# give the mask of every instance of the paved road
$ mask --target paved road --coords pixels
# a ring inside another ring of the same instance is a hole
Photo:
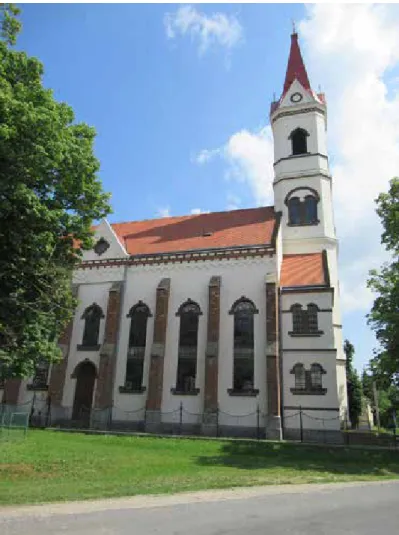
[[[320,485],[275,487],[230,491],[219,491],[171,497],[135,498],[95,502],[34,507],[11,510],[0,510],[0,535],[57,535],[62,534],[85,535],[148,535],[152,534],[173,535],[288,535],[371,535],[384,533],[397,534],[399,529],[399,481],[369,484],[339,484],[330,486]]]

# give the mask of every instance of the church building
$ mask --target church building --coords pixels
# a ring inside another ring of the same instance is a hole
[[[39,368],[34,378],[3,385],[3,394],[8,403],[23,404],[35,398],[44,408],[51,403],[51,423],[106,414],[107,424],[119,428],[166,432],[178,422],[188,432],[207,435],[216,434],[250,436],[260,425],[264,437],[277,439],[298,437],[300,427],[311,433],[338,434],[346,417],[347,405],[345,359],[343,351],[338,269],[337,265],[338,243],[335,232],[332,193],[333,180],[329,168],[326,139],[327,107],[325,96],[312,90],[300,51],[297,34],[293,32],[285,80],[280,99],[271,103],[270,119],[274,140],[274,206],[111,224],[105,220],[95,227],[95,248],[86,252],[73,277],[73,287],[78,303],[74,318],[60,340],[63,358],[59,364]]]

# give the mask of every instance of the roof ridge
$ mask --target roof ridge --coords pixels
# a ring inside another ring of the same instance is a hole
[[[111,226],[115,225],[119,225],[135,223],[139,223],[153,221],[162,221],[174,219],[189,218],[197,217],[201,215],[206,215],[223,214],[235,212],[239,212],[250,211],[269,208],[274,210],[274,205],[270,205],[268,206],[263,206],[248,208],[242,208],[231,210],[223,210],[211,212],[206,212],[198,214],[189,214],[172,216],[151,218],[134,220],[116,222],[112,223],[110,222]]]

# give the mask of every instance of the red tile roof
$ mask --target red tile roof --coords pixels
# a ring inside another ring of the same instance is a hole
[[[325,279],[325,274],[323,262],[323,253],[304,254],[291,254],[283,256],[283,260],[280,278],[280,286],[283,287],[310,286],[321,285],[327,285],[328,283]]]
[[[155,254],[194,250],[205,250],[238,246],[263,245],[272,243],[274,229],[277,222],[274,207],[262,207],[251,209],[246,209],[176,217],[170,217],[158,219],[110,224],[129,254],[133,255],[146,254]]]

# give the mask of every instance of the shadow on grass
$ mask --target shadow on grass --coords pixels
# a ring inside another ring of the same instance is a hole
[[[238,441],[231,441],[221,444],[219,456],[202,456],[197,458],[197,463],[202,466],[224,466],[248,470],[266,469],[275,470],[279,468],[306,471],[328,472],[332,474],[336,474],[380,476],[399,475],[399,451],[365,450],[357,449],[302,446],[283,443],[279,444],[273,443]]]

